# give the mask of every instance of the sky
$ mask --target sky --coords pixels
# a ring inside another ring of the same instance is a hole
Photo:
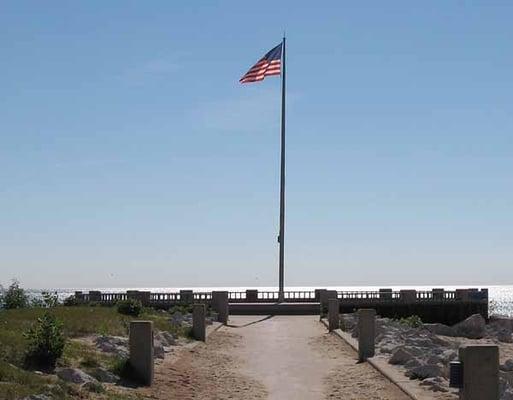
[[[322,1],[261,1],[257,4],[238,1],[4,1],[0,5],[0,283],[6,286],[13,277],[29,288],[85,287],[277,286],[278,270],[280,79],[272,76],[260,83],[241,85],[237,80],[287,32],[287,162],[285,284],[290,286],[351,285],[473,285],[513,284],[513,47],[513,1]]]

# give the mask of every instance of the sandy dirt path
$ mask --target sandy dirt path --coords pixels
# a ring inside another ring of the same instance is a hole
[[[277,316],[266,319],[262,317],[241,317],[233,316],[230,320],[230,326],[221,330],[235,332],[242,337],[242,343],[234,351],[236,357],[245,360],[240,369],[242,373],[263,383],[267,391],[269,400],[282,400],[287,399],[302,400],[347,399],[405,400],[410,399],[368,364],[357,364],[355,352],[347,345],[331,334],[327,334],[324,326],[320,324],[317,316]]]
[[[209,337],[207,341],[192,348],[182,348],[175,354],[156,366],[154,386],[147,388],[139,388],[135,391],[143,398],[163,400],[175,399],[190,400],[194,399],[209,400],[318,400],[333,399],[356,400],[409,400],[402,392],[369,365],[356,363],[356,353],[346,344],[326,331],[315,316],[238,317],[232,315],[229,326],[223,327]]]

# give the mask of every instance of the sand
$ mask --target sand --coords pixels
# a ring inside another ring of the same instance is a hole
[[[230,326],[224,327],[209,337],[206,344],[201,344],[191,349],[184,348],[156,366],[155,384],[150,388],[140,388],[136,390],[143,398],[160,399],[227,399],[254,400],[265,399],[322,400],[326,399],[405,400],[409,398],[367,363],[356,364],[357,355],[349,346],[327,332],[314,316],[286,316],[264,319],[260,317],[231,317]]]

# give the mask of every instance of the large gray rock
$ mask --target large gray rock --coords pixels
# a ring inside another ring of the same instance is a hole
[[[181,312],[177,311],[173,313],[170,320],[171,324],[178,327],[182,325],[184,318],[183,314]]]
[[[450,336],[454,336],[455,333],[453,328],[443,324],[439,323],[431,323],[429,324],[423,324],[423,327],[430,332],[437,335]]]
[[[37,394],[39,395],[31,395],[27,397],[25,397],[21,400],[52,400],[52,397],[50,397],[47,395],[41,394]]]
[[[97,348],[102,351],[108,353],[114,354],[122,358],[126,358],[129,356],[128,345],[128,338],[115,336],[98,336],[94,341]]]
[[[500,366],[500,370],[506,372],[513,372],[513,359],[509,359],[505,361],[505,363]]]
[[[154,357],[157,358],[161,359],[165,358],[165,350],[163,344],[156,340],[154,342]]]
[[[420,382],[420,385],[425,386],[426,386],[431,390],[435,392],[448,392],[448,389],[444,386],[447,386],[447,382],[445,382],[442,378],[438,377],[435,377],[431,378],[427,378]]]
[[[497,338],[500,342],[505,343],[513,343],[512,333],[504,330],[502,330],[497,333]]]
[[[165,331],[160,331],[155,334],[155,340],[160,342],[162,345],[166,347],[176,345],[176,338],[172,333]]]
[[[479,314],[474,314],[463,321],[453,326],[455,332],[455,336],[465,337],[472,339],[479,339],[485,337],[485,331],[486,323],[483,317]]]
[[[96,368],[91,374],[92,376],[100,382],[107,383],[116,383],[118,382],[120,378],[118,376],[111,372],[105,369],[100,367],[101,368]]]
[[[400,347],[394,351],[391,357],[388,362],[393,365],[403,365],[415,358],[412,354],[402,347]]]
[[[56,375],[61,379],[66,382],[78,384],[83,384],[91,382],[98,383],[96,379],[83,371],[79,369],[73,368],[60,368],[56,370]]]

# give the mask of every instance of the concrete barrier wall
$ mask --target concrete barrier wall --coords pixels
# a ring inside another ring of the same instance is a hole
[[[480,314],[488,320],[488,289],[477,290],[473,288],[454,291],[446,291],[440,288],[436,288],[431,291],[404,290],[397,292],[387,288],[383,288],[378,291],[371,292],[349,291],[340,292],[323,289],[318,289],[314,291],[302,291],[286,292],[286,304],[277,304],[277,292],[260,292],[256,290],[249,290],[242,292],[222,292],[228,294],[232,314],[258,315],[263,313],[278,314],[320,314],[326,316],[329,298],[338,298],[339,302],[340,312],[349,313],[362,308],[372,308],[376,310],[378,315],[393,318],[399,318],[417,315],[425,322],[438,322],[450,325],[461,321],[473,314]],[[118,301],[127,298],[137,298],[146,306],[151,306],[157,308],[168,309],[176,305],[200,302],[211,306],[216,310],[217,292],[207,293],[195,293],[190,290],[183,290],[178,293],[153,293],[138,291],[130,291],[126,293],[103,293],[99,291],[91,291],[87,293],[77,292],[77,299],[82,303],[94,302],[106,305],[113,305]],[[223,316],[227,322],[228,311],[222,311]]]

